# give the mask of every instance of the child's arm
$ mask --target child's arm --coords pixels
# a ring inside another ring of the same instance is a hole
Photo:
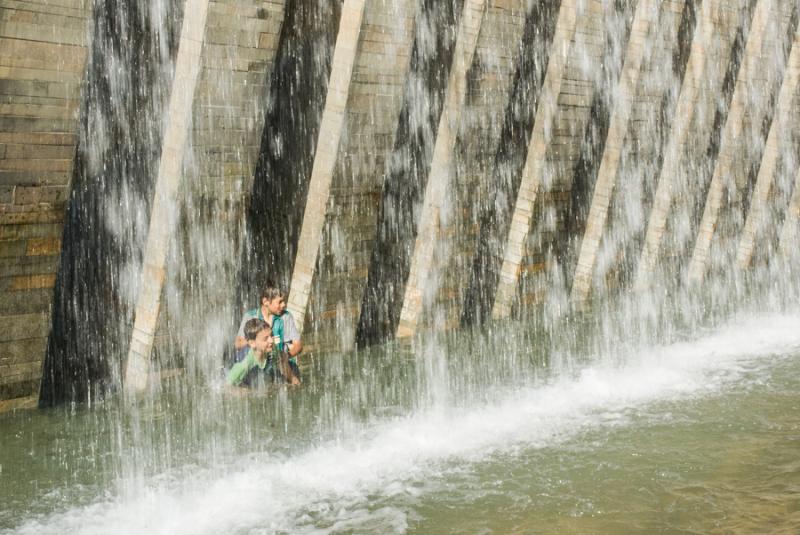
[[[237,351],[246,346],[247,342],[244,336],[244,326],[249,319],[248,314],[245,314],[242,319],[234,341],[234,346]]]
[[[298,385],[302,382],[295,374],[289,363],[289,354],[278,350],[276,353],[278,368],[279,371],[287,383],[294,385]]]
[[[250,364],[247,358],[233,365],[226,378],[228,384],[235,386],[240,386],[250,370]]]

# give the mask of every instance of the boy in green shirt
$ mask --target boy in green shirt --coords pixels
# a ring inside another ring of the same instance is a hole
[[[262,383],[283,379],[293,385],[301,383],[288,362],[289,356],[275,346],[270,326],[263,320],[255,318],[247,321],[244,327],[244,333],[249,349],[244,359],[233,366],[227,375],[227,381],[230,385],[252,387]]]

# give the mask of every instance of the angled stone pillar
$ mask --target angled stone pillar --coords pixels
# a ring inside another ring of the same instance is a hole
[[[690,283],[701,283],[709,267],[712,241],[719,234],[720,212],[742,196],[741,190],[746,186],[747,178],[746,174],[747,162],[742,160],[741,155],[746,154],[754,138],[761,135],[761,126],[769,111],[767,107],[771,104],[767,95],[772,94],[774,82],[781,75],[774,59],[776,50],[781,50],[791,16],[780,5],[787,5],[777,0],[759,0],[755,8],[744,54],[739,70],[733,95],[722,136],[712,179],[689,267],[688,276]]]
[[[578,9],[579,2],[575,0],[562,0],[560,8],[546,73],[536,112],[527,155],[508,233],[492,311],[493,318],[504,318],[510,315],[520,273],[520,266],[523,260],[525,245],[529,231],[534,207],[545,170],[547,150],[553,137],[555,126],[554,121],[558,107],[560,95],[572,49],[579,16]]]
[[[221,330],[234,315],[233,290],[237,286],[246,215],[264,130],[270,82],[278,51],[281,32],[285,18],[286,0],[248,0],[241,2],[210,1],[201,60],[201,67],[194,96],[190,136],[183,167],[183,185],[178,203],[184,221],[172,243],[181,243],[168,260],[168,287],[177,288],[176,292],[165,294],[166,308],[160,316],[156,334],[156,349],[165,349],[158,354],[190,354],[198,361],[214,366],[230,340],[230,334]],[[208,335],[201,348],[196,348],[197,324],[220,327],[218,331],[207,329]],[[177,343],[179,351],[169,343]]]
[[[751,204],[739,244],[736,261],[739,268],[747,270],[751,265],[756,244],[761,239],[771,219],[767,219],[767,213],[776,182],[779,162],[793,130],[797,130],[796,125],[790,123],[800,80],[800,27],[795,32],[790,54],[785,70],[766,144],[759,169]]]
[[[375,237],[380,193],[394,141],[410,59],[417,2],[410,0],[345,0],[334,52],[330,79],[291,281],[288,308],[293,313],[309,347],[321,346],[332,349],[353,347]]]
[[[634,281],[634,288],[643,289],[649,286],[653,272],[662,254],[664,235],[681,183],[680,174],[687,174],[689,156],[704,157],[714,118],[713,111],[721,86],[730,55],[734,31],[739,21],[740,7],[739,2],[724,2],[720,0],[704,0],[702,4],[686,70],[677,104],[669,139],[665,152],[643,246]],[[689,198],[681,198],[685,202],[690,202]]]
[[[413,254],[397,331],[398,338],[413,335],[423,310],[425,293],[437,290],[426,287],[430,284],[435,252],[440,242],[438,235],[442,225],[441,218],[446,195],[452,186],[454,151],[467,91],[467,73],[472,64],[481,26],[486,10],[486,0],[465,0],[457,35],[454,54],[442,111],[437,131],[432,161],[421,212]]]
[[[480,313],[472,285],[476,274],[476,262],[484,260],[484,256],[497,257],[497,253],[482,246],[482,226],[487,225],[485,210],[488,203],[498,210],[495,201],[498,186],[497,153],[508,148],[502,142],[510,127],[509,108],[514,105],[515,88],[520,91],[523,64],[535,64],[535,58],[522,58],[528,50],[539,50],[531,47],[531,42],[522,42],[526,37],[539,38],[536,32],[547,33],[543,25],[552,21],[540,15],[558,8],[538,7],[530,8],[525,0],[489,0],[481,26],[474,58],[467,75],[467,91],[450,170],[450,183],[441,206],[438,231],[434,237],[435,249],[427,276],[427,298],[416,323],[439,329],[456,328],[466,321],[471,321]]]
[[[163,288],[166,277],[166,263],[171,238],[177,227],[178,205],[176,201],[183,174],[182,166],[190,127],[194,93],[201,64],[201,56],[209,0],[186,0],[172,87],[167,113],[166,126],[147,239],[144,256],[141,287],[137,301],[134,324],[125,372],[126,393],[134,394],[146,389],[150,368],[150,357],[160,310]]]
[[[278,45],[278,39],[284,17],[285,0],[253,0],[235,3],[187,0],[167,117],[167,122],[144,259],[141,290],[138,299],[126,373],[127,387],[134,392],[145,387],[150,368],[151,353],[159,330],[171,320],[170,334],[186,342],[196,335],[196,324],[220,325],[228,316],[240,235],[243,227],[244,207],[250,191],[264,124],[266,90]],[[180,269],[170,269],[168,257],[177,232],[191,250],[176,255],[196,280],[194,284],[179,279]],[[180,288],[181,299],[165,310],[163,305],[165,284],[168,280]],[[180,229],[177,223],[182,210],[188,210],[189,225]],[[196,265],[188,264],[192,258],[203,258],[207,261]],[[217,245],[212,251],[204,250],[209,242]],[[217,356],[222,348],[208,347]],[[190,322],[179,322],[180,317],[192,318]]]
[[[597,255],[608,215],[609,207],[619,171],[623,148],[629,128],[629,120],[647,46],[647,42],[653,27],[658,24],[660,3],[656,0],[639,0],[636,9],[618,86],[617,95],[594,191],[585,233],[581,243],[580,253],[571,291],[571,300],[582,301],[588,298],[591,290]]]
[[[288,307],[295,317],[300,329],[303,329],[325,222],[325,211],[331,188],[341,141],[344,134],[347,105],[351,87],[351,81],[357,58],[359,38],[365,9],[365,0],[346,0],[342,8],[341,19],[332,61],[331,72],[315,155],[306,206],[290,288]]]
[[[794,261],[800,256],[800,169],[799,167],[795,179],[793,192],[787,209],[785,218],[780,235],[779,248],[780,254]]]
[[[0,0],[0,326],[0,400],[17,399],[12,406],[35,405],[39,393],[43,359],[51,322],[51,308],[61,249],[66,207],[75,159],[82,86],[85,82],[89,34],[88,29],[92,3],[88,0],[71,0],[56,3],[45,0],[14,1]]]

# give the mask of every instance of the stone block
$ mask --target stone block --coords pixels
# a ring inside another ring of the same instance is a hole
[[[77,135],[73,132],[66,133],[62,132],[37,132],[33,133],[12,131],[14,132],[0,132],[0,143],[7,145],[19,144],[22,145],[61,145],[74,147],[77,142]]]
[[[20,187],[15,188],[14,203],[18,205],[33,204],[39,203],[41,198],[41,192],[42,188],[36,187]]]
[[[0,341],[0,354],[5,360],[5,371],[10,374],[18,374],[32,367],[41,366],[42,359],[44,352],[48,334],[45,329],[37,329],[33,328],[27,333],[23,333],[28,337],[9,341]],[[40,322],[36,322],[36,327],[40,327]],[[0,373],[0,381],[3,380],[2,373]]]
[[[52,296],[52,289],[48,288],[38,288],[25,291],[5,291],[0,294],[0,316],[9,315],[37,314],[47,312],[49,309]],[[0,279],[2,281],[8,284],[9,279]]]
[[[73,158],[75,154],[75,149],[74,145],[53,145],[31,144],[0,144],[0,158],[17,159],[26,158],[53,159],[64,160]]]
[[[8,257],[4,257],[0,256],[0,279],[4,278],[8,278],[19,275],[25,275],[55,273],[58,267],[58,256],[48,256],[30,257],[26,256]]]
[[[22,132],[27,133],[54,132],[72,132],[75,128],[75,118],[48,118],[26,117],[0,116],[0,133],[18,133]],[[4,75],[3,68],[0,66],[0,78]]]
[[[62,231],[61,225],[55,224],[35,224],[31,225],[12,225],[0,226],[0,241],[6,240],[36,238],[60,238]]]
[[[0,241],[0,257],[6,258],[11,257],[15,258],[24,255],[27,245],[24,240],[15,240],[13,241]]]
[[[2,382],[2,367],[0,367],[0,401],[0,411],[13,410],[17,408],[31,407],[35,407],[38,396],[40,379],[17,380],[6,382]]]
[[[55,286],[56,274],[28,275],[15,277],[10,280],[9,291],[21,291],[37,289],[52,288]]]
[[[65,186],[48,186],[40,188],[40,202],[55,205],[62,205],[66,203],[69,192],[68,188]]]
[[[9,204],[13,202],[14,186],[5,185],[0,187],[0,204]],[[0,156],[3,149],[0,147]]]
[[[39,224],[58,223],[62,223],[64,219],[64,210],[59,209],[55,210],[48,205],[40,205],[4,205],[0,206],[0,236],[7,235],[13,235],[17,231],[12,228],[18,226],[25,226]],[[59,234],[61,229],[59,225]],[[8,226],[12,226],[10,230]]]
[[[23,340],[45,336],[49,327],[49,315],[45,313],[11,316],[5,316],[0,319],[4,327],[0,330],[0,343]],[[0,351],[0,358],[4,359],[6,364],[10,364],[16,362],[11,353]],[[29,358],[29,355],[23,353],[24,358]]]

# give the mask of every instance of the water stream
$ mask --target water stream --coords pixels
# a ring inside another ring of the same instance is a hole
[[[732,531],[790,533],[800,529],[800,308],[784,297],[710,314],[686,314],[688,308],[661,310],[658,321],[635,323],[620,303],[599,322],[597,313],[571,318],[555,332],[531,323],[507,323],[479,333],[463,333],[317,360],[307,369],[305,385],[236,397],[217,383],[207,384],[185,376],[168,380],[142,404],[128,406],[116,397],[104,402],[0,417],[0,527],[15,533],[430,533],[695,532]]]

